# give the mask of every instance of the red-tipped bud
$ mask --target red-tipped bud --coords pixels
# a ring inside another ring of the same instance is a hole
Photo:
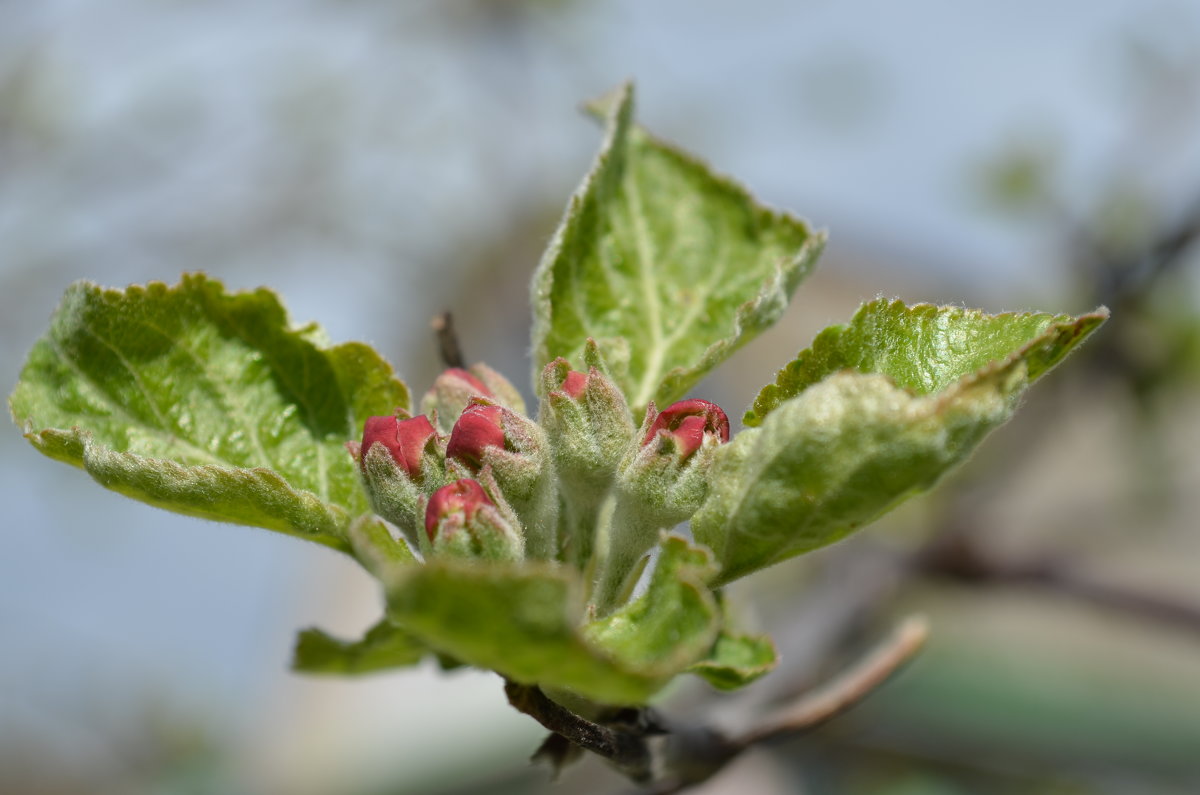
[[[420,402],[422,412],[428,414],[436,413],[438,426],[443,433],[448,433],[463,410],[476,398],[483,398],[489,402],[505,406],[519,413],[524,413],[524,404],[520,394],[511,383],[495,370],[481,363],[473,365],[470,369],[451,368],[442,372]]]
[[[728,418],[722,409],[714,403],[699,399],[691,399],[674,403],[665,409],[655,418],[642,442],[643,446],[650,444],[663,431],[669,434],[685,459],[700,448],[706,434],[715,435],[721,443],[728,442],[730,432]]]
[[[473,521],[477,512],[484,506],[494,506],[493,501],[489,498],[480,484],[472,479],[464,478],[443,486],[433,493],[428,502],[424,522],[427,536],[431,542],[435,540],[440,526],[451,521],[459,528]]]
[[[498,447],[503,449],[505,445],[505,435],[501,424],[503,411],[499,406],[476,403],[468,406],[459,417],[453,427],[447,448],[447,457],[455,459],[475,470],[481,468],[484,450],[489,447]]]
[[[559,389],[571,398],[576,399],[580,397],[587,386],[589,378],[587,374],[574,370],[570,370],[564,378]]]
[[[581,506],[580,515],[593,515],[608,493],[619,464],[636,431],[627,402],[620,389],[606,372],[594,342],[588,339],[584,354],[586,369],[575,370],[565,358],[556,358],[543,368],[539,386],[543,397],[538,419],[548,435],[557,475],[575,505]]]
[[[394,416],[384,416],[370,417],[365,422],[360,454],[360,465],[366,470],[366,459],[372,445],[378,443],[383,445],[391,454],[395,462],[414,480],[420,480],[422,459],[425,448],[430,439],[435,436],[435,431],[427,416],[420,415],[409,419],[401,420]]]

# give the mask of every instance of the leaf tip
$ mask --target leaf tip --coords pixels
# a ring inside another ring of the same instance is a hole
[[[586,114],[600,121],[610,120],[627,105],[632,105],[635,93],[635,87],[633,79],[629,78],[600,95],[584,103],[582,109]]]

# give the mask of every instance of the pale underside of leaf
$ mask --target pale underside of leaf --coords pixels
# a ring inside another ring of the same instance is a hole
[[[652,399],[662,406],[679,398],[717,364],[779,318],[798,283],[811,269],[825,239],[799,220],[757,205],[745,190],[688,155],[650,136],[632,123],[632,88],[625,87],[610,110],[606,139],[591,170],[569,204],[563,220],[533,280],[535,378],[547,362],[561,355],[581,369],[586,339],[595,338],[616,379],[638,415]]]
[[[930,488],[942,475],[966,458],[987,433],[1007,419],[1024,389],[1056,364],[1106,319],[1106,310],[1076,318],[1024,315],[989,316],[957,310],[879,301],[865,306],[850,325],[823,332],[811,350],[802,353],[754,405],[762,427],[746,429],[719,451],[711,475],[709,497],[691,522],[697,540],[713,548],[722,566],[718,584],[838,540],[914,494]],[[963,336],[972,340],[972,346],[957,349],[947,343]],[[874,367],[884,373],[862,373],[855,367]],[[964,327],[963,335],[955,335],[954,325]]]
[[[719,584],[838,540],[910,496],[929,488],[945,473],[966,458],[985,435],[1009,417],[1021,393],[1105,321],[1106,309],[1077,318],[1030,314],[989,315],[961,309],[878,300],[865,305],[848,325],[828,328],[760,393],[747,417],[748,428],[718,452],[706,501],[691,523],[697,540],[713,548],[723,567],[715,582]]]
[[[69,288],[48,332],[33,348],[9,406],[34,446],[53,457],[84,468],[106,487],[169,510],[291,533],[345,550],[344,524],[367,507],[356,468],[342,445],[360,434],[365,417],[408,406],[408,391],[377,353],[358,342],[323,349],[314,342],[324,335],[312,325],[293,331],[277,298],[267,290],[228,294],[219,283],[200,275],[186,275],[178,286],[156,283],[116,291],[81,282]]]
[[[882,375],[838,372],[776,408],[760,428],[746,429],[719,451],[713,467],[709,497],[691,522],[697,540],[713,548],[723,567],[714,584],[722,584],[785,559],[833,543],[915,493],[929,488],[943,473],[965,458],[986,433],[1010,416],[1012,391],[1023,377],[1023,366],[996,372],[993,379],[942,396],[915,396]]]

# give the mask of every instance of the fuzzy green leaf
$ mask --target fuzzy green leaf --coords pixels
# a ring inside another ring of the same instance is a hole
[[[464,662],[495,671],[517,682],[567,690],[599,703],[626,705],[646,703],[666,682],[707,650],[707,646],[696,653],[695,621],[677,639],[687,654],[677,653],[668,640],[655,643],[649,636],[653,628],[643,631],[645,643],[596,643],[583,630],[584,611],[582,582],[574,569],[549,563],[502,564],[440,559],[421,566],[396,569],[386,582],[390,617],[431,647]],[[687,598],[677,614],[693,619],[696,610],[705,610],[711,597]],[[695,589],[694,580],[683,588]]]
[[[489,564],[442,559],[398,573],[387,584],[389,612],[393,619],[434,648],[467,663],[492,670],[521,683],[564,687],[601,702],[640,703],[657,687],[647,677],[628,677],[588,646],[577,630],[582,614],[580,584],[573,570],[549,564]]]
[[[299,634],[294,652],[292,667],[297,672],[315,674],[358,675],[418,664],[426,653],[425,647],[408,633],[385,620],[381,620],[369,630],[361,640],[352,642],[338,639],[317,628],[306,629]]]
[[[799,219],[759,206],[741,186],[713,173],[697,159],[658,140],[633,124],[633,88],[624,86],[610,108],[606,138],[589,174],[571,199],[562,222],[533,280],[534,333],[534,381],[547,362],[561,355],[581,370],[586,339],[595,338],[636,415],[652,400],[661,406],[676,400],[732,352],[779,319],[795,287],[810,270],[825,240]]]
[[[1074,320],[1053,318],[1033,339],[1017,335],[1009,355],[967,373],[945,386],[946,370],[919,362],[906,369],[916,373],[939,373],[943,381],[929,379],[925,394],[896,384],[890,376],[839,369],[774,406],[759,428],[748,428],[719,450],[712,470],[709,497],[691,522],[695,538],[714,550],[723,567],[715,582],[722,584],[753,571],[838,540],[915,493],[928,489],[948,470],[966,458],[987,433],[1009,417],[1022,391],[1103,321],[1103,312]],[[805,383],[805,363],[817,359],[805,351],[793,383]],[[918,338],[912,347],[914,357],[926,350],[944,351],[938,344],[925,349]],[[886,365],[893,372],[906,372],[899,358]],[[962,310],[939,310],[951,321],[962,316]],[[971,367],[979,360],[962,355],[960,367]]]
[[[285,309],[268,289],[229,294],[218,281],[187,274],[176,287],[158,283],[115,290],[80,282],[69,287],[48,332],[33,348],[9,406],[31,443],[48,456],[82,467],[104,486],[156,506],[201,517],[269,528],[347,550],[344,529],[350,518],[368,509],[357,469],[342,445],[359,436],[366,417],[409,405],[408,390],[376,352],[360,342],[324,347],[319,327],[289,328]]]
[[[369,572],[377,578],[382,579],[397,567],[420,565],[404,538],[394,538],[385,521],[373,514],[363,514],[350,523],[346,534],[352,553]]]
[[[1019,354],[1025,361],[1030,383],[1056,364],[1107,317],[1107,311],[1077,317],[1031,313],[986,314],[976,310],[920,304],[909,307],[899,300],[879,299],[863,305],[848,324],[829,327],[816,337],[811,347],[778,372],[775,382],[762,389],[743,419],[747,426],[758,426],[775,407],[833,373],[845,369],[887,375],[897,384],[921,395],[937,393],[967,375],[980,370],[991,363]]]
[[[741,688],[773,670],[778,662],[777,650],[772,640],[766,636],[742,635],[729,634],[723,631],[717,639],[708,657],[690,666],[688,672],[699,675],[717,690],[729,691]]]

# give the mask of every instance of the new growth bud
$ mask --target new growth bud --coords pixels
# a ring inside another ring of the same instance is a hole
[[[665,409],[654,419],[642,441],[643,446],[649,445],[659,438],[662,446],[673,445],[678,452],[681,460],[687,460],[700,448],[706,435],[711,435],[723,443],[729,440],[729,421],[724,411],[714,403],[699,399],[678,401]]]
[[[511,383],[495,370],[483,364],[475,364],[468,370],[460,368],[447,369],[437,377],[432,388],[422,397],[421,406],[423,412],[436,415],[439,428],[443,433],[448,433],[460,415],[473,398],[483,398],[503,405],[519,413],[524,413],[524,403],[519,393]]]
[[[365,422],[361,448],[360,467],[366,472],[366,460],[372,446],[378,443],[388,450],[396,464],[402,468],[412,479],[419,482],[421,478],[421,467],[425,448],[430,439],[436,436],[436,432],[428,418],[423,415],[403,420],[394,416],[369,417]]]
[[[642,429],[640,447],[628,453],[622,464],[620,484],[625,498],[640,504],[640,510],[655,521],[660,528],[667,528],[690,517],[699,507],[707,493],[707,472],[717,445],[729,440],[729,421],[722,409],[708,401],[693,399],[674,403],[660,413],[650,403]]]
[[[591,555],[601,504],[611,490],[620,462],[634,436],[635,428],[629,407],[622,392],[608,375],[594,342],[589,339],[584,354],[587,372],[576,371],[562,357],[551,362],[542,371],[541,391],[544,396],[540,408],[539,419],[547,434],[561,486],[571,496],[565,503],[562,545],[568,559],[582,566]]]
[[[565,359],[559,358],[549,363],[542,372],[542,401],[539,418],[549,437],[560,476],[574,486],[603,491],[607,490],[634,433],[633,419],[623,393],[607,373],[594,341],[588,339],[584,354],[588,372],[574,371]]]
[[[502,409],[499,405],[471,404],[463,411],[453,427],[447,449],[447,456],[461,462],[476,472],[483,465],[484,451],[490,447],[505,449],[505,436],[502,424]]]
[[[433,553],[494,560],[519,560],[523,553],[523,543],[520,535],[480,484],[475,479],[463,478],[441,487],[429,497],[424,520],[425,530]]]
[[[352,454],[357,456],[367,493],[375,513],[398,526],[415,545],[421,518],[419,502],[423,494],[444,482],[443,456],[439,448],[440,440],[432,424],[425,415],[409,418],[392,415],[371,417],[365,421],[361,445],[349,445]]]
[[[562,380],[560,390],[569,397],[573,399],[578,399],[583,395],[588,383],[589,375],[571,369]],[[560,359],[555,361],[564,361]]]
[[[621,463],[616,485],[616,502],[609,546],[596,589],[596,603],[602,614],[614,607],[640,557],[655,543],[659,530],[669,528],[689,518],[699,509],[708,491],[708,473],[718,446],[729,440],[729,421],[724,411],[711,402],[694,399],[674,403],[660,413],[651,402],[636,441]]]

